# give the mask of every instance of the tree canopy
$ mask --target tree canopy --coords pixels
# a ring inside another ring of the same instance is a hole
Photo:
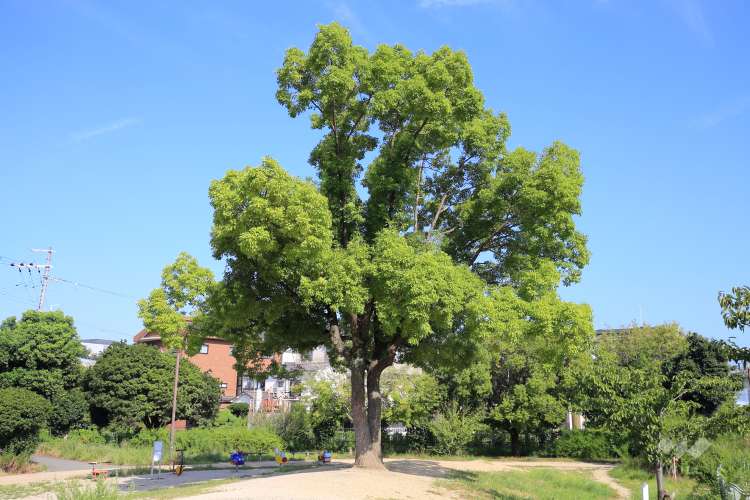
[[[96,364],[87,371],[83,385],[90,405],[93,422],[100,426],[112,426],[115,432],[135,433],[142,428],[159,428],[169,423],[172,397],[172,379],[174,375],[174,357],[154,347],[144,344],[127,345],[122,343],[115,343],[102,353]],[[199,423],[212,419],[216,413],[220,397],[219,381],[203,372],[184,358],[180,364],[179,394],[177,408],[177,418],[186,420],[191,423]]]
[[[72,318],[59,311],[50,312],[26,311],[19,320],[11,316],[0,325],[0,387],[16,387],[30,390],[42,396],[52,403],[54,410],[50,416],[49,423],[52,431],[56,433],[64,433],[71,427],[84,421],[87,414],[85,401],[79,387],[83,370],[80,360],[86,353],[80,341]]]
[[[733,287],[731,293],[723,292],[719,292],[718,298],[722,311],[722,316],[727,327],[733,329],[738,329],[743,330],[750,325],[750,287],[746,286]]]
[[[381,373],[398,358],[431,369],[465,370],[476,362],[489,363],[500,345],[530,335],[547,338],[557,348],[553,356],[564,357],[580,350],[593,333],[589,306],[560,302],[555,288],[578,280],[588,257],[585,238],[575,227],[583,181],[577,151],[557,141],[540,153],[505,147],[511,129],[506,116],[486,107],[465,54],[443,46],[432,54],[411,51],[401,45],[380,45],[371,53],[353,43],[347,30],[335,23],[321,26],[309,50],[289,49],[278,72],[277,100],[294,117],[309,113],[312,128],[323,134],[308,160],[318,173],[318,184],[292,177],[274,160],[266,157],[259,166],[232,171],[210,185],[209,194],[214,213],[211,241],[214,256],[227,262],[224,278],[207,303],[212,330],[234,341],[244,356],[326,345],[333,363],[350,370],[357,465],[380,464]]]

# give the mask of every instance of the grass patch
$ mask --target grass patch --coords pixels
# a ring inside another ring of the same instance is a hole
[[[28,496],[37,495],[54,490],[53,483],[49,482],[38,482],[36,483],[9,485],[0,485],[0,500],[7,500],[20,498]]]
[[[152,447],[138,447],[127,444],[120,445],[89,443],[81,443],[75,440],[58,438],[53,438],[40,444],[37,452],[42,455],[85,462],[109,462],[113,465],[126,465],[147,467],[151,465]],[[229,454],[206,454],[190,455],[186,453],[185,458],[185,464],[196,464],[229,463]],[[247,456],[247,463],[251,464],[260,460],[274,460],[274,456],[265,454],[260,456],[256,454]],[[303,459],[307,457],[305,453],[288,454],[290,459]],[[317,455],[310,452],[309,457],[314,460]],[[168,463],[168,451],[164,458],[164,463]]]
[[[468,498],[514,500],[527,499],[550,500],[573,500],[606,499],[615,498],[615,493],[611,488],[592,479],[587,473],[575,471],[563,471],[548,469],[535,469],[530,471],[472,472],[458,471],[451,479],[438,481],[439,486],[465,494]]]
[[[649,496],[653,499],[657,498],[656,482],[654,473],[647,471],[630,464],[620,464],[610,471],[610,475],[624,486],[630,490],[634,498],[640,498],[642,484],[646,481],[649,485]],[[679,477],[675,480],[665,474],[665,487],[667,492],[671,494],[676,493],[677,498],[687,498],[698,496],[698,492],[703,489],[699,486],[697,482],[689,478]]]

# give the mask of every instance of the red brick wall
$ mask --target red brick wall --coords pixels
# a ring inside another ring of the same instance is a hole
[[[202,343],[208,346],[208,352],[204,354],[199,353],[189,357],[190,361],[197,366],[204,372],[210,372],[211,375],[218,379],[227,386],[223,391],[223,396],[228,397],[232,397],[236,396],[237,382],[237,373],[234,367],[236,361],[231,352],[232,346],[229,342],[218,339],[207,339]]]

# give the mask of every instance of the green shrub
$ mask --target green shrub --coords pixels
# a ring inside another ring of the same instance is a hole
[[[283,413],[274,423],[275,430],[284,441],[288,450],[312,450],[316,448],[315,436],[312,427],[310,414],[302,404],[294,404],[289,412]]]
[[[59,393],[52,397],[50,401],[53,408],[49,421],[49,427],[53,434],[58,435],[63,435],[69,430],[83,427],[90,423],[89,412],[89,407],[84,394],[80,389],[76,387]]]
[[[47,400],[35,393],[25,389],[13,388],[0,389],[0,448],[2,454],[0,466],[4,469],[9,470],[25,464],[38,445],[40,438],[40,431],[45,427],[51,411],[51,406]]]
[[[94,444],[105,444],[106,440],[104,436],[100,433],[98,429],[94,427],[94,428],[77,429],[69,432],[65,439],[78,442],[85,445]]]
[[[469,444],[473,441],[477,433],[486,426],[482,423],[481,414],[469,414],[462,411],[453,406],[438,414],[427,426],[434,437],[434,444],[431,450],[437,454],[462,454],[466,452]]]
[[[227,409],[223,409],[218,412],[216,417],[210,426],[238,426],[247,427],[248,422],[246,417],[237,417]]]
[[[734,435],[723,435],[714,440],[711,445],[703,454],[695,459],[688,454],[682,457],[683,472],[702,483],[708,484],[714,487],[718,486],[716,476],[717,468],[721,465],[722,474],[727,481],[737,484],[746,491],[750,491],[750,437],[745,437]]]
[[[624,455],[611,433],[603,430],[595,429],[580,430],[566,431],[557,439],[554,445],[554,453],[556,456],[574,458],[586,460],[603,460],[616,458]]]
[[[247,417],[249,409],[249,405],[246,403],[231,403],[228,408],[233,415],[237,417]]]
[[[176,436],[176,448],[185,450],[185,455],[197,460],[200,456],[208,459],[214,459],[228,456],[231,451],[238,450],[254,454],[270,454],[274,448],[284,448],[284,444],[281,438],[273,432],[265,428],[228,427],[202,428],[197,428],[179,432]]]
[[[166,443],[169,439],[169,428],[162,428],[160,429],[144,429],[127,441],[127,445],[134,447],[152,447],[155,441],[160,440]]]

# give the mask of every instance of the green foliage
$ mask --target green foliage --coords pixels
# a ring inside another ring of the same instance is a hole
[[[455,404],[446,408],[435,417],[427,426],[434,437],[434,444],[431,451],[437,454],[453,455],[467,453],[469,444],[475,439],[476,434],[484,428],[481,414],[472,414],[459,410]]]
[[[606,429],[622,436],[628,443],[630,453],[653,463],[671,460],[671,447],[660,447],[661,442],[693,442],[705,433],[706,421],[701,415],[713,410],[719,404],[732,399],[737,388],[737,380],[727,376],[722,364],[722,355],[715,345],[696,335],[684,336],[674,324],[661,327],[648,327],[614,331],[600,337],[593,359],[585,357],[579,359],[566,383],[572,382],[571,398],[586,415],[588,427]]]
[[[45,426],[51,412],[51,405],[42,397],[35,393],[25,389],[17,388],[5,388],[0,390],[0,460],[4,469],[12,469],[25,463],[36,448],[39,441],[39,433]]]
[[[69,430],[85,426],[90,422],[89,405],[83,392],[78,386],[63,393],[59,393],[52,397],[51,402],[53,410],[49,420],[49,425],[52,432],[58,435],[62,435]]]
[[[493,365],[492,372],[492,392],[486,400],[488,411],[488,423],[494,427],[504,430],[509,434],[511,442],[511,453],[517,455],[521,453],[521,437],[525,442],[536,441],[542,446],[544,440],[564,421],[567,411],[566,401],[558,388],[559,374],[566,369],[561,366],[555,366],[545,363],[545,354],[549,348],[533,341],[513,349],[504,350]]]
[[[405,365],[397,365],[385,371],[381,381],[381,389],[383,396],[383,420],[389,424],[401,423],[408,427],[421,427],[426,425],[444,402],[446,397],[444,387],[440,385],[435,377]]]
[[[283,413],[277,421],[275,427],[278,434],[284,441],[288,450],[312,450],[318,448],[315,433],[313,429],[311,415],[303,405],[296,404],[291,407],[290,411]]]
[[[176,433],[176,448],[185,450],[185,456],[196,457],[224,456],[228,461],[229,454],[233,451],[238,450],[254,454],[271,454],[275,448],[284,449],[284,441],[272,431],[266,428],[250,428],[225,426],[212,428],[196,428]]]
[[[153,441],[160,440],[164,442],[168,439],[168,430],[163,429],[144,429],[124,441],[118,442],[111,437],[93,430],[80,430],[71,432],[66,439],[54,438],[43,443],[40,448],[40,452],[53,456],[82,461],[111,461],[116,464],[141,465],[150,464]],[[283,440],[271,430],[265,427],[248,429],[242,426],[223,426],[219,427],[195,428],[179,431],[176,435],[176,448],[185,450],[185,458],[188,463],[227,462],[231,452],[237,450],[267,456],[272,454],[274,448],[285,449]]]
[[[598,349],[614,355],[619,365],[631,367],[643,367],[666,362],[678,356],[684,355],[688,348],[688,341],[676,323],[657,325],[632,326],[621,329],[605,331],[597,338]]]
[[[209,195],[214,212],[211,240],[214,257],[227,262],[224,280],[213,290],[194,327],[232,340],[240,363],[291,347],[302,350],[325,344],[335,365],[349,368],[352,375],[352,422],[365,444],[370,434],[366,414],[379,421],[381,405],[365,406],[365,377],[374,391],[382,371],[398,358],[443,376],[455,376],[487,392],[490,388],[489,368],[501,346],[531,335],[557,347],[548,354],[562,360],[584,349],[593,331],[589,306],[561,302],[557,294],[557,285],[576,282],[589,257],[585,237],[575,227],[583,181],[578,152],[557,141],[539,154],[521,149],[506,151],[510,127],[506,116],[486,108],[465,54],[443,46],[432,54],[411,51],[401,45],[380,45],[372,52],[353,44],[348,30],[335,23],[321,26],[309,50],[289,49],[277,74],[277,99],[293,118],[310,112],[311,126],[324,134],[308,159],[318,172],[319,185],[292,177],[275,161],[266,157],[260,166],[230,172],[210,185]],[[313,407],[312,424],[317,434],[329,436],[334,426],[322,423]],[[359,195],[360,175],[366,198]]]
[[[326,380],[311,380],[306,385],[306,393],[304,397],[304,403],[309,405],[309,422],[317,447],[323,448],[327,447],[332,448],[338,447],[337,435],[343,430],[345,424],[349,422],[350,408],[350,403],[345,392],[341,388]]]
[[[160,334],[163,345],[173,349],[184,349],[186,345],[185,333],[186,329],[185,317],[191,314],[198,313],[214,283],[213,275],[209,269],[199,266],[197,259],[185,252],[181,252],[174,262],[163,269],[161,277],[161,287],[153,290],[146,299],[138,301],[139,316],[143,321],[146,331]],[[192,339],[190,343],[192,347],[199,343],[197,339]]]
[[[99,426],[115,426],[114,430],[123,438],[133,435],[142,427],[157,428],[166,425],[170,420],[171,415],[172,383],[174,375],[174,357],[155,348],[144,344],[126,345],[122,343],[116,343],[109,347],[101,356],[95,365],[87,371],[84,381],[84,386],[91,409],[93,422]],[[196,424],[213,419],[217,412],[220,395],[218,380],[202,372],[183,357],[180,367],[180,380],[178,392],[177,418]]]
[[[738,329],[743,330],[750,325],[750,287],[746,286],[733,287],[731,293],[719,292],[718,296],[718,300],[722,310],[722,316],[727,327],[733,329]]]
[[[567,457],[585,460],[604,460],[618,458],[622,456],[623,452],[621,440],[613,433],[608,431],[597,429],[588,429],[584,430],[577,430],[564,432],[554,443],[554,455],[562,457]]]
[[[742,387],[742,380],[739,375],[730,372],[729,361],[725,347],[722,342],[705,338],[695,333],[689,333],[686,337],[688,348],[663,363],[663,371],[670,382],[680,374],[687,374],[699,382],[695,384],[695,388],[682,398],[687,401],[693,401],[699,405],[698,410],[704,416],[711,415],[720,405],[729,400],[733,400],[736,394]]]
[[[247,417],[249,409],[249,403],[231,403],[228,408],[233,415],[237,417]]]
[[[463,472],[455,473],[453,480],[437,483],[452,490],[459,490],[461,498],[515,500],[532,498],[542,500],[582,500],[605,499],[613,498],[613,492],[608,486],[594,480],[584,473],[538,468],[525,471],[481,472],[475,473]]]
[[[740,486],[745,491],[750,491],[750,436],[745,436],[726,434],[712,441],[707,451],[696,458],[689,455],[682,456],[683,469],[686,469],[689,475],[702,483],[711,485],[717,489],[717,480],[716,473],[719,466],[725,479]]]
[[[79,360],[85,353],[71,318],[58,311],[50,312],[26,311],[19,321],[14,317],[6,319],[0,327],[0,387],[17,387],[30,390],[42,396],[52,403],[54,410],[49,421],[52,431],[60,435],[86,418],[87,408],[78,387],[83,370]]]

